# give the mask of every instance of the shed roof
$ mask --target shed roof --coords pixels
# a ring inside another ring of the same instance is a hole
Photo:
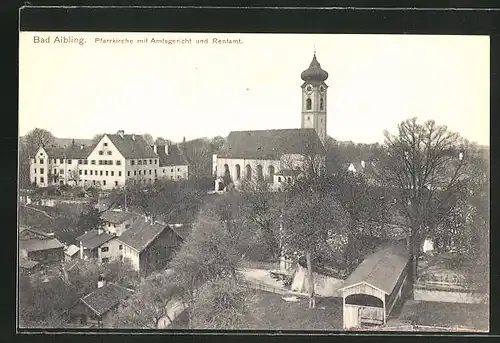
[[[133,291],[113,283],[108,283],[100,288],[81,298],[82,303],[98,315],[101,316],[116,306],[122,301],[132,295]]]
[[[392,292],[401,274],[406,266],[409,259],[409,255],[406,249],[401,244],[389,244],[383,246],[378,250],[364,259],[364,260],[345,281],[342,290],[358,284],[364,282],[388,294]]]
[[[21,240],[20,243],[20,249],[26,250],[28,252],[48,250],[62,248],[64,248],[64,246],[57,238],[54,238],[50,239],[37,239]]]
[[[76,254],[79,250],[80,249],[76,246],[72,244],[65,249],[64,253],[69,256],[72,256]]]
[[[102,216],[103,220],[110,223],[116,224],[120,224],[128,220],[138,216],[137,214],[131,212],[123,211],[115,211],[111,210],[103,213]]]
[[[303,155],[316,154],[324,154],[324,148],[315,129],[278,129],[276,130],[235,131],[232,131],[229,135],[227,141],[219,155],[222,158],[238,158],[261,159],[279,160],[284,154],[299,154]]]
[[[119,240],[131,247],[139,251],[143,250],[168,226],[167,224],[146,222],[145,220],[138,220],[130,226],[119,238]]]

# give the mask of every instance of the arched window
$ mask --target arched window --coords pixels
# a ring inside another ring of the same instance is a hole
[[[268,167],[268,172],[270,181],[273,182],[274,178],[275,170],[274,165],[273,167],[272,165]]]
[[[324,108],[324,101],[322,97],[320,100],[320,110],[323,110]]]
[[[252,176],[252,169],[250,165],[248,164],[246,167],[246,179],[251,180]]]
[[[310,98],[309,97],[306,101],[306,110],[311,110],[312,106],[312,102]]]
[[[292,181],[291,177],[288,177],[288,182],[291,183]]]
[[[258,165],[257,168],[257,177],[258,181],[263,181],[264,177],[263,176],[263,167],[260,165]]]
[[[237,164],[236,163],[235,168],[236,179],[239,180],[241,176],[241,169],[239,164]]]
[[[230,173],[228,164],[224,164],[224,177],[230,177]]]

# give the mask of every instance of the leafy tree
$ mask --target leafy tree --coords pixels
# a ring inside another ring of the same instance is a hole
[[[287,251],[296,251],[304,254],[306,258],[308,279],[308,289],[310,296],[310,300],[309,307],[315,308],[315,300],[314,283],[312,271],[312,260],[321,254],[330,238],[334,237],[336,234],[343,233],[348,224],[349,219],[347,214],[342,207],[340,203],[331,192],[323,192],[313,188],[305,189],[303,187],[302,191],[292,195],[286,202],[284,213],[284,223],[283,238],[284,246]]]
[[[49,146],[55,143],[55,139],[51,132],[44,129],[36,128],[28,133],[24,138],[29,157],[33,158],[34,153],[38,150],[39,147],[43,145],[45,146]]]
[[[397,133],[393,134],[385,131],[385,142],[386,154],[381,161],[382,170],[380,176],[385,185],[398,190],[398,203],[401,212],[406,218],[411,229],[410,242],[410,252],[412,263],[412,277],[414,282],[417,278],[418,264],[418,258],[421,252],[421,245],[426,236],[430,235],[448,215],[453,203],[453,196],[459,192],[461,187],[461,180],[467,177],[470,167],[469,159],[473,153],[471,145],[457,134],[449,131],[446,126],[440,126],[431,120],[419,125],[416,118],[411,118],[399,124]]]
[[[207,176],[212,174],[212,159],[213,153],[211,145],[209,140],[205,138],[198,139],[189,141],[182,140],[184,141],[180,144],[180,148],[187,160],[189,165],[189,177],[200,178]]]
[[[171,277],[164,273],[158,273],[150,276],[144,281],[139,290],[128,299],[118,313],[113,319],[113,326],[117,328],[158,329],[161,320],[167,319],[171,323],[173,319],[169,315],[169,310],[178,298],[179,291],[178,286],[171,282]]]
[[[249,290],[238,287],[234,287],[228,279],[223,278],[207,282],[201,286],[197,296],[192,306],[191,312],[193,317],[193,327],[199,329],[235,329],[244,328],[246,317],[252,314],[252,294]]]
[[[100,211],[91,204],[90,204],[85,211],[81,213],[78,219],[77,225],[76,225],[78,233],[83,233],[86,231],[95,230],[104,228],[105,223],[101,216]]]
[[[217,137],[213,137],[210,142],[210,149],[213,154],[219,153],[225,143],[226,139],[220,136],[215,136]]]

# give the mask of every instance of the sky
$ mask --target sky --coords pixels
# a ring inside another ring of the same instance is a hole
[[[394,133],[399,122],[417,116],[421,122],[432,119],[478,144],[489,145],[490,91],[489,37],[485,36],[272,34],[134,33],[49,33],[21,32],[20,37],[19,135],[24,135],[35,127],[44,128],[60,138],[91,138],[98,133],[114,133],[119,130],[137,134],[146,133],[176,141],[201,137],[226,136],[233,130],[249,130],[299,128],[301,124],[301,72],[309,66],[315,51],[322,68],[328,72],[327,134],[338,140],[365,143],[382,142],[384,129]],[[191,39],[191,43],[179,44],[151,43],[139,44],[137,39]],[[134,43],[95,43],[96,39],[127,38]],[[85,39],[85,44],[53,42],[57,37]],[[241,39],[242,44],[212,44],[212,39]],[[36,37],[50,38],[51,43],[35,43]],[[206,38],[209,44],[196,44],[197,40]]]

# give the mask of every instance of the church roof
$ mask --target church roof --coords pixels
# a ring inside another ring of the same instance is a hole
[[[219,155],[222,158],[238,158],[279,160],[284,154],[299,154],[303,155],[318,154],[325,154],[324,148],[315,129],[280,129],[276,130],[237,131],[232,131],[229,135],[227,141]]]
[[[324,70],[322,69],[320,64],[317,60],[316,58],[316,54],[314,54],[313,58],[310,64],[309,68],[302,72],[301,77],[305,82],[310,82],[317,83],[324,82],[328,77],[328,73]]]

